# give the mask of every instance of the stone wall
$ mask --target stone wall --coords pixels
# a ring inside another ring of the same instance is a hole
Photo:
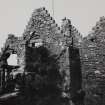
[[[94,26],[91,32],[88,36],[83,39],[82,48],[82,64],[84,84],[85,84],[84,86],[87,94],[86,97],[87,105],[104,105],[105,103],[105,82],[104,84],[105,76],[105,18],[103,17],[102,16],[98,22],[97,21],[95,28]]]
[[[44,46],[48,48],[51,53],[52,51],[52,54],[59,55],[65,48],[67,52],[63,53],[63,56],[66,56],[66,58],[61,56],[60,62],[61,61],[67,61],[65,64],[65,68],[68,61],[67,59],[68,59],[67,51],[68,47],[70,44],[72,39],[71,36],[73,36],[73,38],[74,46],[79,47],[82,41],[82,36],[74,26],[69,23],[71,21],[68,19],[63,19],[61,28],[57,25],[54,19],[53,19],[45,8],[38,8],[40,9],[35,9],[27,25],[25,30],[24,31],[22,36],[20,37],[15,37],[14,35],[10,34],[7,39],[5,44],[4,47],[5,49],[5,46],[9,45],[9,48],[14,50],[17,53],[19,61],[19,65],[20,65],[24,64],[25,54],[25,45],[27,40],[29,42],[28,45],[36,44],[36,41],[39,39],[41,39],[43,43]],[[71,29],[71,34],[70,32]],[[71,26],[70,28],[70,24]]]
[[[10,43],[10,48],[15,49],[13,50],[17,52],[19,64],[22,68],[20,69],[24,69],[24,67],[27,63],[26,62],[26,58],[31,55],[28,55],[26,52],[27,49],[26,48],[27,46],[32,47],[36,47],[37,43],[42,43],[45,48],[47,48],[50,53],[58,58],[60,69],[58,70],[62,73],[60,74],[65,74],[64,79],[64,83],[63,85],[64,91],[67,90],[69,91],[70,81],[70,68],[69,57],[68,48],[73,41],[73,47],[79,48],[79,51],[82,58],[82,49],[81,51],[82,43],[82,36],[74,26],[72,25],[70,20],[65,18],[63,19],[61,28],[59,27],[58,26],[55,21],[50,15],[47,10],[44,9],[46,8],[40,8],[38,9],[37,9],[33,12],[31,17],[27,25],[25,30],[24,31],[23,36],[19,38],[13,36],[8,38],[6,42],[8,46]],[[31,52],[32,51],[28,52],[31,53]]]
[[[56,55],[59,59],[60,71],[65,73],[66,74],[64,84],[64,88],[70,85],[70,74],[69,67],[70,67],[68,51],[68,47],[72,42],[72,36],[73,38],[73,46],[79,49],[82,68],[83,78],[83,86],[86,92],[86,97],[85,101],[86,105],[104,105],[105,103],[105,82],[104,84],[105,76],[105,17],[101,17],[100,19],[93,28],[90,34],[86,37],[82,38],[82,36],[74,26],[72,25],[70,20],[65,18],[62,20],[62,24],[60,28],[55,21],[50,15],[46,9],[44,8],[40,8],[38,9],[37,9],[33,12],[31,17],[22,36],[20,37],[16,37],[13,35],[9,35],[4,46],[3,51],[9,44],[9,49],[11,52],[11,48],[18,56],[18,63],[22,68],[20,69],[24,69],[25,64],[25,60],[28,55],[26,55],[26,43],[28,40],[28,46],[35,47],[36,47],[37,43],[43,43],[43,46],[47,48],[51,53],[52,55]],[[2,51],[0,55],[2,55]]]
[[[1,56],[2,56],[4,51],[7,47],[9,48],[5,51],[8,52],[11,54],[17,54],[17,62],[19,66],[23,68],[22,66],[24,65],[24,59],[25,55],[24,57],[25,49],[25,42],[22,37],[16,37],[16,36],[12,34],[8,34],[8,38],[7,38],[3,48],[2,48],[1,52]]]
[[[33,42],[34,46],[36,44],[36,40],[38,39],[42,39],[43,43],[44,46],[47,47],[52,54],[58,56],[60,55],[65,48],[66,50],[59,59],[60,65],[61,66],[60,71],[65,71],[69,78],[69,64],[68,51],[68,47],[71,43],[72,38],[70,37],[73,36],[73,40],[74,46],[78,47],[79,48],[80,48],[82,40],[82,36],[74,26],[72,26],[69,19],[63,19],[61,28],[59,27],[58,26],[55,21],[50,15],[47,10],[44,9],[46,8],[41,8],[37,9],[33,12],[31,17],[25,30],[23,34],[23,39],[26,40],[30,40],[29,42],[31,46]],[[71,29],[71,34],[70,32]],[[71,27],[69,26],[71,25]]]

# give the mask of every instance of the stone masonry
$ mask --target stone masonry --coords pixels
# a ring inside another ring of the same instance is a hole
[[[105,103],[105,82],[104,84],[105,78],[105,17],[101,17],[99,21],[97,22],[95,28],[94,26],[91,32],[88,36],[83,39],[82,46],[82,66],[84,82],[84,87],[86,91],[87,95],[86,96],[87,105],[104,105]]]
[[[21,37],[16,37],[13,35],[9,35],[7,39],[3,49],[5,49],[9,44],[9,49],[11,54],[16,53],[18,56],[18,63],[20,67],[21,65],[21,70],[24,70],[25,64],[25,60],[28,55],[26,55],[26,44],[28,41],[28,46],[35,47],[39,44],[43,44],[43,46],[47,48],[52,54],[58,56],[63,52],[63,53],[59,58],[60,71],[65,73],[66,75],[64,85],[64,90],[67,86],[69,91],[70,79],[69,63],[68,52],[68,46],[71,44],[72,40],[72,36],[73,38],[73,46],[79,48],[81,62],[82,70],[83,76],[82,74],[83,80],[83,87],[86,92],[86,96],[85,101],[86,105],[105,105],[105,82],[104,84],[105,76],[105,17],[101,17],[100,19],[93,28],[91,32],[88,36],[83,38],[81,34],[78,31],[71,23],[70,19],[65,19],[67,18],[62,19],[62,23],[61,27],[58,26],[55,21],[50,15],[46,9],[44,8],[39,8],[34,11]],[[13,52],[11,53],[11,49]],[[2,51],[1,54],[2,56]]]

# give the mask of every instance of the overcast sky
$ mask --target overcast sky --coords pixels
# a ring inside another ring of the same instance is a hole
[[[0,0],[0,49],[1,47],[5,41],[6,38],[9,33],[12,33],[18,36],[21,36],[29,19],[31,16],[33,10],[40,7],[46,7],[46,8],[53,17],[52,4],[52,0]],[[91,29],[96,23],[99,19],[99,17],[104,16],[105,16],[105,0],[54,0],[54,17],[56,21],[60,26],[61,23],[61,19],[65,17],[70,18],[73,25],[75,25],[80,32],[85,36],[91,31]]]

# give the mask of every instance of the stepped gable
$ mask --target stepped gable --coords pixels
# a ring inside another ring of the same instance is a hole
[[[82,36],[81,35],[77,30],[71,23],[70,19],[63,18],[65,19],[62,19],[61,31],[62,37],[63,35],[62,40],[63,44],[62,45],[66,48],[66,52],[61,57],[59,63],[60,61],[60,66],[61,72],[62,70],[65,74],[64,82],[65,80],[64,87],[65,90],[65,87],[69,89],[70,89],[70,69],[69,56],[68,47],[66,47],[70,45],[72,41],[72,38],[73,36],[74,46],[79,47],[80,46],[79,43],[80,43],[79,40],[80,38],[82,41]]]
[[[23,34],[23,39],[26,40],[30,40],[30,37],[32,37],[32,42],[36,40],[37,39],[42,39],[44,43],[46,43],[47,48],[49,48],[52,52],[57,54],[57,52],[58,54],[60,49],[57,47],[59,47],[58,45],[60,42],[60,37],[62,37],[60,30],[60,29],[57,24],[56,24],[54,19],[53,19],[45,8],[40,8],[35,10],[34,10],[26,28]],[[32,34],[33,33],[35,34]]]
[[[82,36],[78,30],[77,30],[75,26],[71,25],[71,20],[69,19],[64,18],[63,21],[61,28],[62,26],[61,32],[63,33],[64,37],[66,37],[68,45],[69,44],[71,44],[71,39],[72,41],[71,37],[73,37],[74,46],[79,47],[79,46],[82,41]],[[70,31],[71,29],[71,33]]]
[[[72,26],[72,34],[74,37],[74,43],[78,46],[81,44],[82,40],[82,35],[77,29],[75,26]]]
[[[104,82],[105,78],[105,17],[101,17],[100,19],[92,29],[91,33],[86,37],[83,40],[82,56],[83,62],[82,61],[83,74],[85,82],[86,83],[84,87],[85,87],[87,93],[88,90],[89,92],[94,99],[95,97],[95,93],[99,98],[97,99],[101,99],[102,98],[98,95],[100,94],[105,94],[105,86]],[[87,96],[90,97],[90,96],[91,95]],[[98,102],[98,100],[95,101]],[[104,99],[103,102],[105,102]],[[104,96],[103,99],[105,98]],[[91,100],[90,98],[89,100]],[[99,91],[99,94],[98,93]]]
[[[28,23],[28,25],[27,25],[25,30],[23,34],[23,38],[27,40],[28,40],[31,34],[31,33],[35,32],[34,35],[34,37],[35,39],[40,38],[44,40],[50,37],[54,39],[54,40],[58,39],[56,38],[59,37],[60,31],[60,29],[57,24],[56,24],[54,19],[53,19],[45,8],[40,8],[38,9],[37,9],[33,12],[31,17]]]

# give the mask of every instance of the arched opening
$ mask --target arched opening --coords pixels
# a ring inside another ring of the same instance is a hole
[[[9,58],[7,59],[8,65],[17,66],[18,65],[17,60],[17,54],[11,54]]]

